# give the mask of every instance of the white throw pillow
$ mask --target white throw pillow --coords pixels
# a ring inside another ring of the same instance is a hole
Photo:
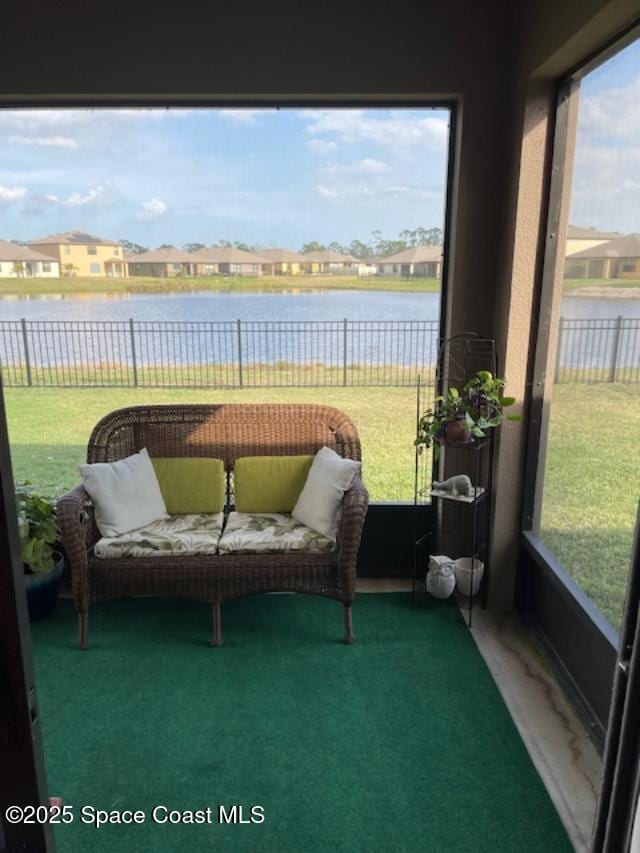
[[[121,460],[111,463],[99,463],[80,465],[79,469],[84,487],[94,503],[96,523],[102,536],[112,538],[168,517],[156,474],[145,447],[140,452]]]
[[[338,524],[344,492],[350,488],[354,479],[361,469],[361,462],[341,458],[334,450],[324,446],[317,453],[312,464],[305,484],[292,513],[294,519],[334,541],[336,540]]]

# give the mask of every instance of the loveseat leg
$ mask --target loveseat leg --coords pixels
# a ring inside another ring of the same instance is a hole
[[[220,602],[214,602],[212,605],[213,631],[211,644],[215,647],[220,646],[222,642],[221,615],[221,609]]]
[[[352,604],[343,604],[344,620],[344,642],[347,644],[352,644],[356,638],[353,631],[352,612]]]
[[[78,612],[78,626],[79,630],[78,641],[78,646],[79,650],[88,650],[88,611]]]

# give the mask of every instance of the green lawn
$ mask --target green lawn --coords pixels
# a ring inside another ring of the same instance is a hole
[[[543,509],[542,538],[615,626],[619,625],[629,560],[638,491],[638,472],[640,468],[640,385],[603,384],[557,385],[554,391]],[[415,419],[415,391],[411,388],[291,388],[218,391],[143,389],[9,389],[5,390],[16,479],[30,479],[43,489],[51,492],[58,485],[66,489],[77,482],[76,465],[82,461],[90,430],[100,417],[115,408],[149,402],[310,402],[331,404],[351,414],[362,436],[365,479],[373,500],[411,500],[413,491],[413,435]],[[610,425],[605,419],[607,412],[619,413]]]
[[[362,440],[366,480],[373,500],[408,500],[413,498],[413,441],[415,425],[415,388],[318,388],[296,389],[290,388],[238,390],[94,389],[5,389],[7,404],[15,479],[29,479],[48,492],[58,485],[67,489],[78,482],[76,466],[83,461],[87,441],[92,427],[104,415],[115,408],[146,403],[222,402],[307,402],[333,405],[349,414],[358,426]]]
[[[551,408],[551,420],[542,515],[542,539],[617,629],[620,625],[631,552],[632,538],[639,495],[640,449],[640,386],[620,383],[612,385],[602,384],[556,385]]]
[[[177,277],[173,278],[129,277],[124,279],[108,278],[39,279],[0,278],[0,295],[39,295],[101,293],[154,293],[202,291],[207,292],[297,292],[320,290],[378,290],[402,292],[440,292],[440,279],[432,278],[401,279],[377,277],[361,278],[357,276],[319,275],[280,275],[278,276],[240,277],[207,276],[198,278]]]
[[[434,278],[422,278],[406,279],[378,277],[362,278],[352,275],[280,275],[278,276],[242,277],[205,276],[198,278],[176,277],[172,278],[132,277],[121,279],[111,278],[31,279],[0,278],[0,295],[42,295],[102,293],[229,292],[299,292],[321,290],[358,290],[404,292],[440,292],[441,280]],[[618,279],[564,279],[563,292],[570,293],[586,287],[611,288],[640,288],[640,280]]]

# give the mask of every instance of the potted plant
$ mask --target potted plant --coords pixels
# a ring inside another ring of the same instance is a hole
[[[16,497],[19,532],[22,549],[22,560],[25,571],[25,581],[30,617],[34,621],[46,618],[54,608],[61,583],[64,567],[64,557],[54,547],[58,539],[58,531],[55,519],[55,504],[53,500],[37,493],[29,481],[16,486]]]
[[[415,445],[429,447],[435,442],[447,441],[451,443],[459,443],[469,441],[471,437],[466,423],[464,401],[457,389],[453,387],[448,390],[446,397],[440,396],[435,398],[433,406],[424,412],[418,423],[418,435]],[[438,452],[438,443],[435,450]]]
[[[478,371],[472,379],[466,383],[461,392],[455,386],[449,389],[446,397],[439,396],[435,398],[433,407],[424,412],[418,422],[418,433],[415,444],[420,447],[429,447],[435,444],[434,453],[438,459],[441,442],[454,445],[464,444],[487,436],[488,431],[500,425],[504,416],[504,409],[514,404],[516,398],[503,396],[504,380],[494,377],[490,371]],[[513,421],[521,421],[520,415],[506,415],[507,419]]]

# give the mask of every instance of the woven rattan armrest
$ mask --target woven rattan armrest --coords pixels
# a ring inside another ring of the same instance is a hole
[[[367,511],[369,500],[368,493],[359,475],[351,487],[345,494],[343,501],[342,513],[337,540],[339,552],[339,569],[341,590],[345,601],[352,601],[355,595],[355,587],[357,572],[357,560],[364,522]]]
[[[56,506],[56,518],[60,531],[62,543],[69,561],[74,598],[78,611],[85,611],[89,605],[88,556],[99,537],[95,521],[93,504],[83,486],[77,486],[58,500]]]

